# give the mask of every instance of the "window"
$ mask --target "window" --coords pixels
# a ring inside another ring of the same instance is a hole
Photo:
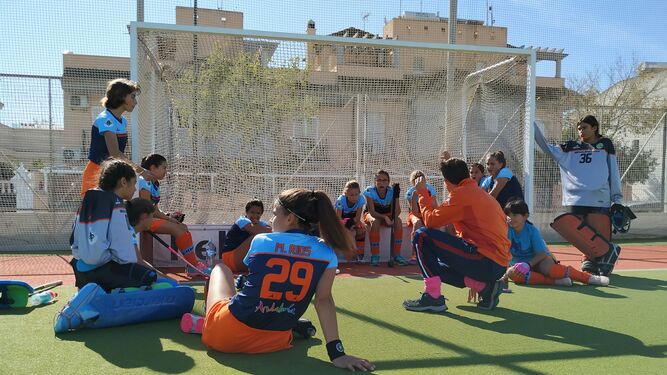
[[[314,117],[310,118],[306,118],[299,120],[295,120],[293,124],[293,138],[304,138],[317,139],[318,134],[319,122],[319,118]]]
[[[367,128],[366,149],[372,154],[382,154],[385,150],[385,135],[386,113],[382,112],[369,112],[367,119]]]
[[[70,96],[70,106],[73,107],[79,108],[83,107],[87,107],[88,105],[86,96],[78,95],[74,95]]]
[[[424,71],[424,60],[422,56],[415,56],[413,60],[413,67],[412,65],[413,72],[418,73],[423,73]]]
[[[428,26],[424,26],[424,30],[427,31],[428,31]]]

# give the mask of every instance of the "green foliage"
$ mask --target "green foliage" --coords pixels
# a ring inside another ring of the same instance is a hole
[[[34,160],[31,165],[32,169],[35,170],[39,170],[44,168],[45,166],[44,162],[40,159],[36,160]]]
[[[628,171],[623,181],[623,182],[631,184],[636,183],[646,183],[650,175],[655,171],[658,166],[658,159],[654,157],[651,150],[645,149],[640,152],[639,151],[639,146],[634,145],[629,147],[624,145],[616,146],[617,159],[619,170],[622,176],[632,161],[638,153],[639,155]]]
[[[277,134],[281,125],[293,119],[314,116],[318,107],[318,101],[315,96],[307,94],[307,81],[308,71],[300,68],[298,60],[293,60],[285,67],[269,67],[262,63],[259,54],[223,50],[220,45],[216,45],[196,73],[193,68],[186,71],[178,81],[184,96],[176,100],[176,104],[183,119],[196,122],[200,136],[213,136],[225,132],[235,132],[245,141],[259,134]]]

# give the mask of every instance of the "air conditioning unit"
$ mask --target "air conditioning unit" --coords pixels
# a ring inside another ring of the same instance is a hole
[[[87,96],[83,95],[74,95],[70,96],[70,106],[76,108],[84,108],[88,107]]]
[[[81,158],[81,150],[77,149],[65,148],[63,150],[63,159],[66,160],[80,160]]]

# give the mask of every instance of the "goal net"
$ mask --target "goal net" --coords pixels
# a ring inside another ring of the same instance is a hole
[[[363,187],[372,184],[375,170],[384,169],[407,191],[410,171],[420,168],[442,195],[443,183],[438,169],[439,153],[445,149],[474,163],[490,151],[503,150],[510,166],[530,193],[529,126],[534,116],[533,59],[530,50],[515,48],[475,47],[411,42],[350,33],[340,36],[302,35],[138,23],[133,25],[132,75],[143,88],[133,117],[133,158],[137,160],[150,153],[159,153],[167,158],[169,172],[163,185],[163,210],[183,210],[192,223],[232,223],[243,211],[245,202],[256,197],[269,206],[280,191],[294,187],[324,190],[333,200],[341,193],[346,181],[356,178]]]

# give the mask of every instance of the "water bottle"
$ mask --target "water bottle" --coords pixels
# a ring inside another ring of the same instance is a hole
[[[214,266],[215,259],[217,254],[217,249],[213,242],[210,240],[208,240],[204,247],[206,251],[206,262],[208,267],[211,268]]]
[[[33,306],[37,306],[50,303],[50,302],[54,300],[58,297],[58,293],[51,291],[43,291],[45,292],[37,293],[35,294],[30,297],[31,305]]]

